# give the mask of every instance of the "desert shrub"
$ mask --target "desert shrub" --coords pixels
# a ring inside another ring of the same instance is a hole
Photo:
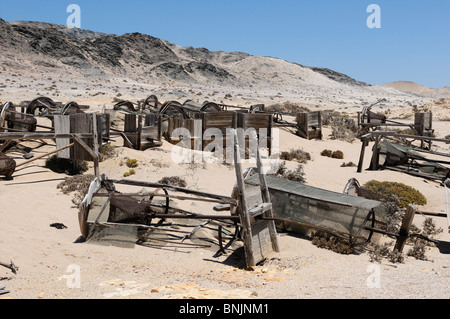
[[[101,150],[100,159],[103,161],[110,158],[116,157],[117,155],[115,148],[115,147],[110,144],[104,144]]]
[[[95,178],[95,176],[89,174],[87,175],[76,175],[72,177],[67,178],[62,182],[57,185],[57,189],[59,189],[65,194],[69,194],[75,192],[72,199],[73,203],[78,206],[82,201],[89,189],[91,183]]]
[[[418,241],[407,253],[407,255],[419,260],[427,260],[426,253],[426,245],[424,241],[422,240],[420,241]]]
[[[342,140],[349,142],[354,142],[355,138],[359,136],[359,129],[357,124],[355,120],[347,117],[338,116],[331,119],[330,124],[332,128],[331,139]]]
[[[381,195],[389,198],[396,199],[400,208],[404,208],[411,204],[423,205],[427,205],[427,200],[425,196],[416,189],[410,186],[406,185],[402,183],[392,182],[381,182],[373,180],[363,185],[363,188],[372,191]]]
[[[326,149],[321,152],[321,156],[330,157],[332,157],[333,151]]]
[[[127,159],[126,164],[129,168],[135,168],[139,166],[139,165],[136,159]]]
[[[411,247],[407,254],[408,255],[420,260],[427,260],[426,253],[426,247],[434,244],[420,237],[411,237],[407,240],[409,244],[412,244],[412,249]],[[419,234],[427,238],[432,239],[444,231],[442,228],[438,228],[432,218],[425,218],[424,223],[423,221],[422,229],[420,229],[413,224],[410,231],[412,233]]]
[[[270,112],[289,113],[296,113],[309,112],[311,111],[307,108],[298,104],[290,102],[287,101],[287,102],[270,105],[265,108],[265,110]]]
[[[312,244],[316,245],[317,247],[331,250],[340,254],[347,254],[345,255],[351,254],[355,252],[355,250],[349,242],[337,236],[322,231],[318,231],[311,234],[312,238]]]
[[[186,181],[182,178],[178,176],[175,176],[171,177],[165,177],[158,181],[159,184],[163,184],[167,185],[180,187],[185,188],[187,185]]]
[[[374,243],[373,248],[369,253],[369,258],[371,262],[381,262],[383,258],[387,258],[390,262],[395,263],[402,263],[404,260],[404,255],[401,253],[397,251],[392,249],[392,242],[388,242],[380,245],[379,244],[375,244]]]
[[[124,177],[128,177],[136,174],[136,171],[132,169],[128,170],[130,171],[124,173],[123,176]]]
[[[337,159],[344,159],[344,155],[343,152],[338,150],[339,151],[335,151],[333,152],[331,157]]]
[[[303,165],[300,163],[295,170],[288,170],[285,162],[282,162],[278,167],[277,171],[273,174],[271,174],[271,175],[289,180],[297,182],[304,183],[306,182],[305,174],[303,169]]]
[[[307,163],[308,160],[311,160],[311,154],[300,149],[292,149],[288,152],[283,152],[279,155],[281,160],[293,161],[297,161],[301,163]]]
[[[67,159],[59,158],[56,154],[46,159],[45,167],[57,173],[70,175],[71,176],[82,174],[88,170],[88,165],[86,161],[74,161]]]
[[[340,166],[343,167],[356,167],[357,165],[352,162],[345,163],[345,162]]]

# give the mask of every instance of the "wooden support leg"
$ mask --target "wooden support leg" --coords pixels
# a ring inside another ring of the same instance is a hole
[[[362,146],[360,156],[357,172],[360,173],[362,172],[363,168],[362,168],[363,166],[365,151],[366,146],[367,148],[368,143],[368,139],[366,138],[364,138],[362,142]]]
[[[409,235],[409,233],[415,214],[415,207],[411,205],[409,205],[407,209],[406,213],[403,219],[402,225],[394,249],[395,250],[401,253],[403,250]]]

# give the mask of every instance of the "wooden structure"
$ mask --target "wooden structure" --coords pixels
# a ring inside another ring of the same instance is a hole
[[[297,116],[297,133],[300,137],[305,138],[309,140],[314,139],[322,139],[323,135],[322,134],[322,123],[321,112],[310,112],[308,113],[299,113]]]
[[[383,138],[392,137],[400,138],[423,141],[438,142],[449,143],[449,139],[444,139],[429,137],[403,134],[399,134],[394,132],[382,131],[376,131],[365,134],[361,138],[362,145],[357,172],[362,173],[364,162],[365,150],[372,139],[374,142],[373,150],[369,170],[377,170],[382,167],[386,169],[401,171],[408,174],[422,177],[434,180],[441,180],[445,179],[446,171],[450,169],[440,164],[450,164],[450,161],[429,159],[413,151],[430,153],[441,156],[450,157],[448,154],[438,153],[421,149],[423,148],[409,148],[402,146],[393,146],[397,151],[399,156],[404,158],[404,160],[397,160],[398,164],[399,165],[407,164],[409,160],[426,162],[435,165],[433,171],[428,173],[413,169],[411,165],[409,165],[403,168],[392,161],[389,162],[390,158],[380,152],[381,142]],[[383,156],[385,162],[380,164],[381,154]],[[436,173],[437,169],[440,173]]]
[[[240,221],[243,227],[243,233],[244,247],[247,265],[248,267],[252,267],[269,256],[274,252],[280,252],[280,247],[278,241],[276,228],[274,223],[269,191],[262,168],[261,158],[259,152],[259,146],[257,149],[257,175],[259,179],[259,185],[246,185],[244,182],[243,173],[241,165],[240,150],[238,139],[236,132],[234,136],[235,143],[234,154],[238,193]],[[256,139],[256,136],[251,137]]]
[[[223,111],[224,112],[212,113],[202,113],[202,139],[203,137],[202,146],[204,151],[208,145],[214,141],[217,147],[225,147],[229,142],[230,137],[229,133],[231,129],[236,129],[238,124],[237,123],[237,112]],[[222,137],[222,141],[217,141],[219,133]]]
[[[245,113],[228,111],[218,112],[198,113],[194,119],[186,119],[173,117],[168,119],[167,129],[164,135],[169,142],[177,144],[182,140],[187,147],[192,149],[201,151],[206,150],[212,151],[215,147],[224,147],[231,145],[233,137],[229,133],[234,129],[238,129],[243,133],[239,135],[245,140],[240,141],[246,149],[250,149],[249,140],[249,135],[253,129],[256,131],[259,143],[267,148],[270,154],[272,147],[272,133],[273,117],[271,114],[259,113]],[[182,139],[179,135],[183,135]],[[219,136],[222,139],[218,140]]]
[[[23,140],[37,139],[42,140],[49,139],[56,140],[57,146],[56,150],[46,154],[41,155],[23,163],[18,164],[16,167],[22,166],[44,157],[57,153],[63,158],[70,159],[73,161],[80,161],[82,160],[94,162],[94,171],[96,176],[100,177],[99,164],[99,160],[102,144],[102,139],[104,130],[103,123],[105,122],[104,115],[90,114],[74,114],[74,115],[58,117],[55,123],[55,132],[16,132],[0,133],[0,141],[8,141],[16,139]],[[70,152],[62,152],[70,148]]]
[[[230,197],[197,191],[184,188],[156,183],[127,180],[109,180],[105,175],[93,181],[88,193],[80,206],[79,218],[81,234],[88,240],[93,237],[95,232],[107,231],[109,237],[121,237],[120,241],[143,242],[147,240],[154,240],[195,246],[199,244],[182,243],[184,239],[189,238],[199,229],[211,221],[227,222],[237,229],[227,245],[223,246],[222,225],[219,225],[218,240],[220,248],[219,252],[223,252],[235,241],[242,240],[244,247],[246,267],[250,268],[269,256],[272,252],[280,250],[277,237],[268,190],[265,186],[265,177],[262,171],[261,160],[258,153],[258,175],[262,186],[254,187],[244,185],[239,151],[235,153],[238,199]],[[229,215],[202,215],[177,208],[171,202],[176,200],[187,200],[207,202],[227,205],[232,208],[233,213]],[[167,228],[163,226],[170,225],[170,220],[201,220],[206,222],[197,226],[181,240],[160,239],[162,237],[149,236],[148,231],[153,231],[156,235],[166,232],[181,231]],[[142,191],[138,193],[121,193],[116,190],[115,185],[126,185],[156,189],[152,191]],[[235,149],[240,150],[236,135],[234,135]],[[129,234],[124,234],[123,229]]]
[[[161,145],[161,138],[162,134],[161,127],[161,120],[160,116],[153,114],[142,115],[134,114],[125,114],[125,118],[124,131],[122,132],[116,131],[124,138],[124,146],[139,150],[144,150],[150,147],[159,146]]]

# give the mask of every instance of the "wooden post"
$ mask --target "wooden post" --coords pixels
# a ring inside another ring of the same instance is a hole
[[[375,145],[374,145],[372,157],[370,169],[373,170],[377,170],[378,168],[378,162],[379,164],[378,155],[378,148],[379,144],[380,136],[376,136],[375,139]]]
[[[409,235],[409,233],[415,214],[415,208],[413,205],[409,205],[407,209],[406,213],[403,219],[402,225],[394,249],[395,250],[401,253],[403,250]]]
[[[97,120],[97,115],[93,114],[93,143],[93,152],[97,156],[93,157],[94,167],[94,175],[98,178],[100,178],[99,164],[100,156],[100,152],[101,143],[99,146],[99,138],[101,138],[102,131],[99,132],[98,129],[99,128]]]
[[[266,182],[265,176],[263,171],[259,147],[257,147],[257,165],[260,181],[262,199],[264,203],[271,203],[269,189]],[[274,220],[268,222],[270,238],[271,238],[273,250],[280,253],[280,247],[279,243],[276,229]],[[264,216],[270,219],[274,217],[271,209],[265,213]]]
[[[54,125],[55,133],[58,134],[70,134],[70,118],[69,116],[59,115],[55,115],[54,118]],[[56,138],[56,146],[58,149],[70,144],[71,143],[70,138]],[[58,158],[69,159],[70,159],[70,149],[65,149],[65,150],[58,153]]]
[[[238,190],[239,194],[239,204],[241,208],[241,221],[243,228],[244,252],[245,252],[247,267],[252,267],[256,265],[255,260],[253,254],[253,245],[252,240],[251,225],[245,193],[245,187],[243,179],[243,175],[241,163],[239,144],[238,137],[236,130],[233,130],[234,138],[234,153],[235,169],[237,181]]]
[[[362,143],[362,145],[360,157],[357,172],[360,173],[361,173],[363,169],[363,164],[365,152],[365,149],[368,144],[368,140],[367,138],[363,138]]]

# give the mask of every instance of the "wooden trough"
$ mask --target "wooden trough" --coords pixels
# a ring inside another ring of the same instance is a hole
[[[309,140],[314,139],[323,139],[322,130],[322,123],[321,112],[310,112],[308,113],[299,113],[297,116],[297,133],[300,137],[305,138]]]

